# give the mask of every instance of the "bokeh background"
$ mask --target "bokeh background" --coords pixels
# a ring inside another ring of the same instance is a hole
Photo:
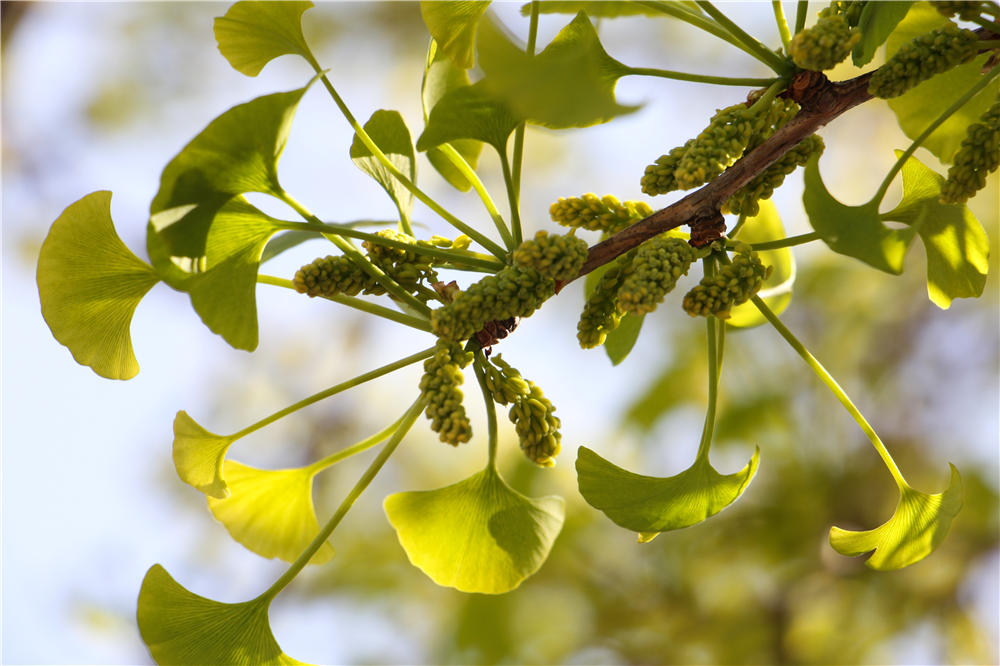
[[[935,555],[898,573],[874,573],[826,545],[828,526],[873,527],[889,517],[897,497],[890,478],[854,423],[774,331],[762,327],[728,337],[715,465],[726,473],[743,466],[755,444],[763,450],[759,474],[740,502],[709,522],[641,544],[585,504],[576,493],[573,460],[581,443],[628,469],[668,476],[688,466],[697,447],[706,392],[703,329],[671,299],[648,321],[633,355],[613,369],[602,350],[581,351],[574,340],[583,287],[575,283],[495,349],[544,389],[563,417],[564,451],[555,470],[539,470],[523,460],[506,420],[500,466],[521,492],[566,496],[567,522],[544,568],[514,592],[500,597],[466,595],[436,586],[408,563],[381,511],[382,497],[397,490],[433,488],[466,477],[486,460],[484,436],[457,450],[441,445],[421,423],[334,535],[338,558],[301,576],[272,606],[272,625],[286,654],[317,663],[877,663],[881,664],[998,663],[998,400],[997,177],[971,204],[994,244],[984,297],[940,311],[925,298],[923,251],[912,248],[902,277],[885,275],[818,247],[799,247],[796,296],[783,318],[854,396],[915,486],[931,493],[944,488],[952,461],[965,481],[965,507]],[[67,205],[95,189],[113,190],[112,213],[124,242],[143,257],[146,216],[164,164],[218,113],[256,96],[299,87],[312,76],[305,63],[285,56],[251,79],[234,72],[216,50],[211,24],[228,6],[214,3],[2,3],[3,20],[3,408],[2,659],[4,663],[149,663],[134,623],[135,597],[146,569],[157,561],[193,592],[228,602],[253,597],[285,568],[240,548],[208,514],[202,496],[176,479],[170,456],[171,422],[182,408],[210,430],[226,434],[320,389],[430,345],[431,338],[277,288],[260,287],[261,345],[253,355],[233,350],[202,326],[184,295],[158,284],[137,310],[132,331],[142,372],[131,382],[110,382],[77,365],[49,333],[39,313],[34,274],[37,253],[49,225]],[[562,132],[528,131],[523,197],[526,232],[553,227],[546,210],[556,198],[592,192],[642,200],[638,182],[645,164],[698,132],[715,109],[742,99],[745,90],[631,77],[618,83],[618,99],[644,107],[608,125]],[[323,3],[305,14],[306,36],[355,115],[364,120],[378,108],[399,109],[416,137],[421,127],[419,90],[427,38],[416,3]],[[392,203],[347,159],[351,130],[318,86],[304,98],[280,166],[283,186],[326,220],[392,217]],[[259,466],[292,466],[337,449],[391,422],[415,393],[419,370],[412,368],[317,405],[238,443],[233,457]],[[599,28],[608,53],[630,65],[745,76],[766,75],[749,56],[670,20],[605,20]],[[845,203],[865,202],[906,141],[884,104],[869,103],[822,129],[828,148],[821,165],[827,185]],[[488,231],[490,222],[475,196],[453,192],[420,157],[418,182],[456,214]],[[319,479],[315,502],[322,522],[371,457],[344,461]],[[778,41],[769,3],[724,4],[729,15],[768,44]],[[809,231],[801,207],[801,175],[794,175],[775,198],[789,233]],[[264,266],[263,272],[285,276],[329,248],[313,241]],[[480,170],[496,201],[505,201],[496,157],[484,152]],[[526,36],[519,3],[495,3],[494,10],[512,32]],[[546,44],[570,16],[543,16],[538,44]],[[451,232],[419,203],[415,215],[427,234]],[[471,386],[473,424],[486,427]],[[253,201],[276,216],[291,213],[258,198]],[[857,74],[845,65],[832,78]]]

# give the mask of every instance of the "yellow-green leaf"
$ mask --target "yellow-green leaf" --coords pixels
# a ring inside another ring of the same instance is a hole
[[[489,0],[483,1],[453,0],[446,2],[422,0],[420,4],[421,13],[428,30],[441,49],[457,67],[469,70],[475,63],[475,44],[479,20],[490,4]]]
[[[775,314],[779,314],[787,308],[792,298],[792,289],[795,279],[796,270],[794,257],[790,248],[781,248],[774,250],[766,250],[759,253],[760,258],[764,265],[773,267],[771,274],[764,282],[758,294]],[[785,231],[777,208],[771,200],[760,200],[760,209],[757,215],[747,219],[739,235],[739,240],[748,243],[758,243],[785,238]],[[765,323],[766,319],[752,303],[748,302],[732,308],[730,318],[725,321],[727,325],[739,328],[749,328]]]
[[[302,33],[301,24],[302,13],[313,6],[312,2],[285,1],[281,2],[263,2],[244,0],[232,5],[223,17],[216,17],[214,24],[214,31],[220,52],[236,70],[248,76],[256,76],[271,59],[287,54],[297,54],[309,61],[314,60]]]
[[[222,498],[229,497],[230,491],[224,477],[224,465],[226,452],[234,440],[233,436],[222,436],[209,432],[196,422],[184,411],[178,411],[173,424],[174,437],[172,455],[176,470],[182,481],[211,497]]]
[[[451,90],[470,85],[470,80],[467,71],[457,67],[437,47],[436,43],[432,41],[429,48],[427,62],[422,84],[421,97],[425,125],[428,120],[430,111],[443,96]],[[445,179],[450,184],[457,189],[464,192],[472,188],[472,184],[466,177],[443,153],[440,147],[434,147],[427,150],[426,155],[431,164]],[[457,139],[450,144],[464,159],[474,171],[482,148],[482,142],[471,139]]]
[[[368,135],[396,168],[414,182],[416,178],[416,165],[413,145],[408,128],[399,111],[376,110],[363,128]],[[350,148],[350,156],[355,165],[374,179],[386,192],[396,205],[402,215],[408,219],[412,210],[413,195],[368,149],[356,134]]]

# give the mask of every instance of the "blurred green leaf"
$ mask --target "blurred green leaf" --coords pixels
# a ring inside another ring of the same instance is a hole
[[[645,315],[639,315],[628,313],[621,319],[618,327],[609,332],[604,343],[604,348],[613,366],[617,366],[627,357],[634,347],[641,331]]]
[[[467,71],[456,67],[447,56],[438,49],[436,43],[432,41],[428,54],[428,61],[423,80],[421,95],[424,119],[426,125],[430,111],[441,98],[450,90],[471,85]],[[445,179],[450,184],[457,189],[464,192],[472,188],[472,184],[443,153],[439,146],[427,150],[426,155],[431,164]],[[475,170],[482,148],[482,142],[469,139],[458,139],[450,144],[465,160]]]
[[[837,552],[849,556],[856,556],[874,552],[865,564],[875,570],[891,570],[906,567],[926,557],[941,543],[947,534],[953,519],[962,507],[962,481],[957,469],[951,464],[951,477],[949,486],[945,492],[933,495],[921,493],[910,488],[903,488],[894,515],[878,528],[866,531],[850,531],[831,526],[829,538],[831,545]]]
[[[914,2],[908,0],[900,0],[893,2],[871,2],[865,4],[860,16],[857,28],[862,36],[851,52],[854,65],[860,67],[870,62],[879,46],[883,44],[899,23],[906,15],[909,8]]]
[[[475,63],[475,46],[477,29],[481,17],[490,4],[489,0],[483,1],[456,0],[445,2],[422,0],[420,4],[421,13],[428,30],[443,52],[460,69],[470,69]]]
[[[375,112],[364,126],[364,130],[394,166],[409,177],[410,181],[414,183],[416,176],[416,166],[413,146],[409,131],[399,112],[379,109]],[[412,210],[413,194],[398,181],[355,135],[350,150],[350,156],[355,165],[379,183],[400,210],[400,214],[408,219]]]
[[[986,281],[988,269],[989,239],[985,231],[966,205],[946,205],[939,201],[945,179],[911,156],[902,167],[903,197],[898,206],[881,217],[885,219],[906,223],[916,230],[922,239],[927,257],[927,272],[928,294],[931,301],[942,309],[948,309],[953,298],[975,298],[982,294]],[[903,153],[897,150],[897,158]]]
[[[752,458],[741,471],[727,475],[720,475],[710,464],[707,455],[698,458],[690,468],[676,475],[664,478],[639,475],[616,466],[586,447],[580,446],[576,464],[580,493],[590,505],[600,510],[619,526],[640,533],[644,542],[650,540],[653,533],[679,529],[697,524],[718,513],[739,498],[754,476],[759,463],[759,448],[755,448]]]
[[[637,2],[624,2],[620,0],[543,0],[539,5],[539,14],[576,14],[584,10],[589,16],[599,18],[611,18],[637,16],[666,17],[663,12]],[[521,6],[521,13],[524,17],[531,14],[531,2]],[[700,13],[698,6],[693,2],[682,2],[688,8]]]
[[[639,106],[624,106],[617,103],[614,91],[618,79],[632,71],[628,67],[610,57],[603,48],[593,25],[582,10],[539,54],[532,56],[520,49],[502,32],[501,28],[486,20],[481,26],[478,46],[480,65],[486,75],[484,82],[490,92],[509,107],[517,117],[553,129],[591,126],[637,110]]]
[[[506,105],[499,101],[489,91],[484,82],[480,81],[473,85],[453,89],[444,94],[431,110],[426,127],[416,143],[417,150],[424,151],[444,143],[449,143],[459,139],[472,139],[490,144],[501,154],[505,151],[508,138],[520,122]]]
[[[111,191],[99,191],[87,195],[66,208],[53,224],[40,250],[36,276],[42,314],[54,337],[69,349],[78,363],[91,367],[98,375],[112,379],[129,379],[137,374],[139,369],[130,337],[131,320],[138,303],[159,280],[152,268],[133,254],[117,235],[110,212]]]
[[[761,251],[759,256],[764,265],[773,267],[771,274],[764,282],[758,294],[775,314],[779,314],[787,308],[792,298],[792,289],[795,279],[795,261],[791,248]],[[739,240],[748,243],[757,243],[782,239],[786,234],[777,208],[771,200],[760,200],[758,214],[748,219],[739,234]],[[748,302],[732,308],[730,318],[724,321],[730,326],[738,328],[747,328],[757,326],[768,321],[752,303]]]
[[[564,520],[564,500],[556,496],[529,498],[511,489],[491,466],[459,483],[433,490],[396,493],[387,497],[384,504],[385,512],[411,562],[438,584],[467,592],[499,594],[512,590],[541,567],[547,557]]]
[[[220,52],[236,70],[248,76],[257,76],[265,65],[273,59],[286,54],[297,54],[311,62],[313,58],[301,30],[301,19],[303,12],[314,6],[312,2],[285,1],[281,2],[263,2],[243,0],[232,5],[223,17],[216,17],[214,24],[214,31]]]
[[[313,466],[276,470],[258,469],[227,459],[224,464],[229,493],[225,498],[207,497],[208,506],[215,518],[224,525],[234,539],[253,552],[266,558],[278,558],[292,563],[317,536],[320,529],[314,507],[312,493],[315,470]],[[325,543],[309,561],[314,565],[331,560],[335,552],[329,543]]]
[[[830,194],[823,183],[818,166],[818,156],[813,156],[806,165],[803,201],[810,223],[830,248],[838,253],[856,258],[880,270],[897,275],[902,273],[905,253],[917,229],[890,229],[883,224],[878,213],[879,202],[873,200],[859,206],[848,206],[841,203]]]
[[[230,491],[224,477],[224,465],[226,452],[235,439],[231,436],[222,436],[209,432],[196,422],[184,411],[178,411],[173,424],[174,437],[172,455],[176,470],[182,481],[211,497],[224,498],[229,496]]]
[[[901,96],[888,100],[888,104],[895,114],[900,126],[908,138],[915,139],[933,121],[981,78],[984,64],[990,54],[984,54],[971,62],[930,78]],[[1000,86],[1000,80],[994,80],[981,92],[950,117],[925,140],[921,145],[947,164],[952,162],[969,125],[977,120],[996,99]],[[890,36],[886,44],[888,57],[914,38],[946,24],[948,20],[927,3],[914,3],[905,18]]]
[[[269,626],[268,613],[270,598],[264,597],[241,603],[222,603],[192,593],[175,581],[160,564],[151,567],[144,578],[138,599],[137,620],[141,636],[156,663],[163,664],[292,665],[303,663],[286,656],[277,643]]]

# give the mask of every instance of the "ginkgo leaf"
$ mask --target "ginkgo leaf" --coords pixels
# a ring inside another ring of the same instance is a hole
[[[224,465],[226,452],[235,439],[231,436],[221,436],[208,431],[196,422],[184,411],[178,411],[173,424],[174,437],[172,455],[176,470],[181,480],[207,495],[211,497],[222,498],[228,497],[230,492],[224,476]]]
[[[78,363],[91,367],[98,375],[112,379],[129,379],[138,373],[139,367],[134,354],[130,333],[131,320],[138,303],[159,279],[153,269],[134,255],[117,235],[110,213],[111,191],[99,191],[87,195],[66,208],[53,224],[40,250],[36,276],[42,314],[54,337],[69,349]]]
[[[468,592],[498,594],[510,591],[539,569],[546,559],[564,521],[564,500],[557,496],[529,498],[511,489],[491,466],[459,483],[435,490],[397,493],[385,498],[384,509],[411,563],[419,568],[437,584]]]
[[[580,493],[589,504],[600,510],[619,526],[645,535],[643,541],[651,540],[651,534],[692,526],[718,513],[738,499],[755,475],[759,461],[759,448],[757,448],[748,464],[738,472],[724,476],[711,467],[707,456],[699,457],[689,469],[670,477],[654,477],[635,474],[616,466],[586,447],[580,446],[576,463]]]
[[[416,165],[413,145],[409,131],[399,111],[380,110],[375,112],[363,127],[365,131],[387,158],[395,166],[413,182],[416,176]],[[356,135],[350,148],[350,156],[355,165],[374,179],[390,196],[402,215],[408,219],[412,210],[413,194],[398,181],[361,141]]]
[[[775,314],[779,314],[787,308],[791,301],[796,272],[794,257],[790,248],[760,251],[759,256],[764,265],[773,267],[771,274],[764,282],[758,294]],[[770,200],[760,200],[760,209],[757,215],[747,219],[739,234],[739,240],[748,243],[758,243],[785,238],[785,232],[780,216],[774,203]],[[768,321],[750,301],[733,307],[730,312],[730,318],[725,321],[728,326],[739,328],[750,328],[764,323]]]
[[[871,568],[878,570],[890,570],[902,568],[925,558],[944,540],[953,519],[960,511],[963,501],[962,481],[957,469],[951,464],[951,478],[947,490],[938,494],[925,494],[904,486],[893,517],[877,528],[866,531],[851,531],[832,526],[829,537],[832,548],[845,556],[855,556],[872,553],[865,563]]]
[[[585,11],[589,17],[612,18],[632,16],[648,16],[663,17],[668,16],[658,9],[635,2],[622,2],[618,0],[547,0],[539,3],[539,14],[577,14],[581,11]],[[531,12],[531,3],[521,5],[521,15],[528,16]],[[677,3],[682,4],[695,11],[700,13],[698,6],[693,2]]]
[[[215,119],[169,162],[162,173],[160,187],[152,202],[147,230],[147,249],[158,273],[174,287],[183,290],[191,274],[204,269],[205,246],[210,226],[221,208],[233,197],[248,192],[260,192],[277,196],[282,193],[277,174],[277,163],[286,142],[297,106],[309,85],[296,90],[263,96],[233,107]]]
[[[258,469],[227,459],[224,463],[225,477],[230,493],[223,499],[207,497],[208,506],[215,518],[224,525],[234,539],[253,552],[267,558],[278,558],[292,563],[317,536],[320,528],[315,512],[312,495],[313,481],[316,471],[312,466],[275,470]],[[334,556],[334,550],[325,542],[310,560],[314,565],[326,562]]]
[[[475,44],[479,20],[490,4],[489,0],[483,1],[474,1],[458,0],[445,2],[422,0],[420,4],[421,13],[428,30],[443,52],[457,66],[463,69],[470,69],[475,63]]]
[[[219,664],[247,666],[268,665],[293,665],[302,663],[284,654],[275,639],[269,625],[268,611],[271,598],[264,596],[242,603],[223,603],[194,594],[175,581],[160,564],[151,567],[143,580],[138,599],[137,621],[141,636],[154,660],[160,664]]]
[[[904,223],[915,229],[923,242],[927,258],[927,272],[928,294],[931,301],[942,309],[948,309],[954,298],[979,297],[983,291],[988,273],[989,239],[984,229],[966,205],[940,203],[941,190],[945,179],[911,156],[902,166],[903,196],[898,206],[881,217]],[[897,150],[897,158],[903,153]]]
[[[873,200],[859,206],[849,206],[841,203],[830,194],[822,180],[818,166],[818,156],[813,156],[805,167],[803,202],[811,225],[829,247],[835,252],[856,258],[880,270],[897,275],[902,273],[905,254],[916,232],[915,228],[891,229],[883,224],[878,212],[879,201]]]
[[[446,93],[433,107],[424,130],[416,142],[416,148],[421,151],[460,139],[471,139],[492,145],[500,153],[505,151],[508,138],[520,121],[507,106],[490,93],[483,80],[473,85],[453,89]]]
[[[608,333],[603,346],[607,355],[613,366],[617,366],[627,357],[634,347],[637,341],[643,325],[645,314],[626,313],[617,327]]]
[[[223,17],[216,17],[214,24],[214,31],[220,52],[236,70],[248,76],[257,76],[265,65],[273,59],[286,54],[297,54],[312,62],[313,57],[302,33],[301,24],[302,13],[313,6],[313,2],[305,1],[263,2],[243,0],[232,5]]]
[[[499,27],[486,20],[481,24],[478,50],[481,67],[486,75],[483,81],[492,95],[504,103],[519,117],[536,124],[555,129],[589,126],[606,122],[617,116],[635,111],[639,106],[624,106],[617,103],[614,90],[618,79],[631,72],[630,68],[610,57],[602,47],[595,29],[584,12],[580,12],[541,52],[532,57],[512,43]]]
[[[861,37],[852,50],[852,61],[855,66],[860,67],[870,62],[878,48],[884,43],[899,23],[907,14],[909,7],[914,3],[910,0],[899,0],[892,2],[873,2],[865,4],[858,20],[857,30]]]
[[[438,49],[436,43],[432,41],[428,53],[427,63],[422,83],[421,96],[425,125],[428,119],[430,111],[442,97],[451,90],[470,85],[470,80],[467,71],[456,67],[449,58]],[[466,177],[443,153],[442,149],[438,146],[427,150],[426,155],[431,164],[445,179],[450,184],[457,189],[464,192],[472,188],[472,184]],[[475,169],[483,146],[482,142],[470,139],[457,139],[449,144],[463,157],[471,168]]]

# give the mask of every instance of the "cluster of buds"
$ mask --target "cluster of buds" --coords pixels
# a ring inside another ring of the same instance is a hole
[[[889,60],[872,75],[868,89],[872,95],[882,98],[892,98],[903,94],[927,79],[971,60],[978,53],[979,47],[976,34],[972,31],[958,28],[954,23],[949,24],[917,37],[897,50]]]
[[[617,232],[652,214],[652,209],[645,202],[629,201],[622,202],[610,195],[599,197],[591,192],[580,197],[566,198],[560,197],[549,209],[551,219],[557,223],[569,227],[600,231],[610,234]]]
[[[618,301],[618,291],[623,281],[626,270],[638,250],[633,250],[618,259],[604,271],[587,300],[577,326],[577,336],[580,346],[584,349],[594,348],[604,343],[608,333],[616,329],[625,313],[620,307]]]
[[[984,10],[993,10],[994,14],[996,13],[995,5],[987,2],[983,2],[966,0],[931,0],[930,5],[936,9],[940,14],[946,17],[950,17],[956,15],[959,20],[970,21],[979,17],[984,13]]]
[[[838,15],[843,16],[850,27],[855,28],[859,23],[862,12],[868,0],[833,0],[827,7],[820,11],[818,15],[820,19],[831,16]]]
[[[949,169],[946,181],[942,189],[942,201],[946,203],[963,203],[986,185],[986,176],[1000,166],[1000,100],[986,110],[977,123],[970,125],[958,151],[955,156],[953,165]]]
[[[634,258],[625,269],[621,284],[617,291],[618,307],[626,313],[643,314],[654,311],[664,298],[674,287],[680,277],[687,274],[691,264],[698,256],[698,252],[686,240],[666,235],[660,235],[638,247]]]
[[[812,27],[802,30],[795,35],[790,44],[790,54],[796,65],[802,69],[820,71],[833,68],[847,57],[861,36],[860,32],[853,30],[845,13],[830,13],[821,17]]]
[[[643,193],[652,196],[663,194],[679,189],[675,175],[675,171],[681,159],[695,140],[691,139],[682,146],[673,148],[666,154],[661,156],[645,168],[640,184]]]
[[[536,384],[524,378],[498,355],[485,364],[485,383],[495,402],[504,405],[512,405],[508,415],[515,428],[523,452],[533,463],[549,468],[555,464],[555,457],[561,449],[560,419],[554,415],[555,408]]]
[[[770,198],[774,192],[783,182],[786,176],[790,174],[798,167],[806,164],[811,157],[822,153],[825,147],[823,140],[815,134],[804,139],[728,199],[722,207],[723,213],[742,214],[753,217],[759,213],[759,201]]]
[[[431,429],[439,434],[439,439],[443,442],[456,446],[471,439],[472,433],[471,425],[463,404],[463,395],[460,387],[464,380],[462,370],[473,360],[473,353],[464,351],[460,344],[439,340],[436,345],[434,354],[424,362],[424,372],[419,385],[422,393],[428,400],[425,412],[426,417],[431,421]]]
[[[422,279],[432,283],[438,279],[433,267],[434,259],[418,251],[421,244],[433,245],[427,241],[418,241],[411,236],[388,229],[376,232],[376,236],[412,246],[406,249],[393,245],[382,244],[371,240],[364,241],[363,245],[371,262],[408,291],[412,291]]]
[[[549,278],[565,281],[575,278],[587,258],[588,248],[587,242],[573,235],[550,235],[545,231],[538,231],[533,239],[523,242],[513,253],[513,264],[524,269],[531,269]]]
[[[724,265],[713,275],[703,277],[699,284],[689,291],[683,299],[683,308],[690,316],[715,316],[720,319],[728,319],[732,307],[746,302],[759,291],[765,279],[770,275],[772,267],[763,265],[756,253],[752,252],[748,245],[740,244],[730,264]]]
[[[293,284],[298,293],[304,293],[311,297],[341,295],[355,296],[360,293],[379,295],[386,293],[384,289],[375,278],[364,271],[356,262],[345,256],[326,256],[301,267],[294,276]]]

